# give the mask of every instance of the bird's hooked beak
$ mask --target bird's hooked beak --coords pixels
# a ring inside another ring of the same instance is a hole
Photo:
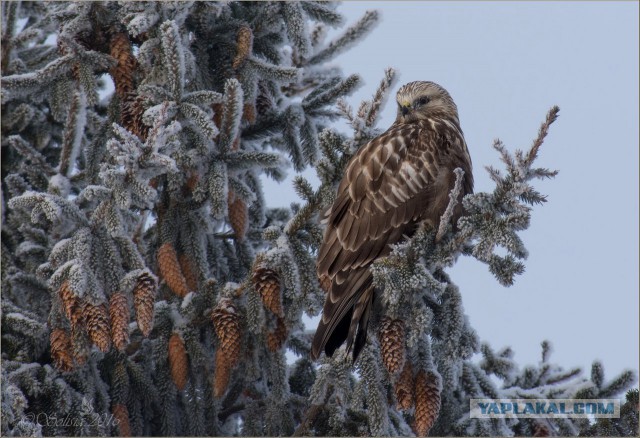
[[[404,117],[405,116],[410,112],[411,108],[411,103],[407,101],[405,101],[400,103],[400,107],[401,113]]]

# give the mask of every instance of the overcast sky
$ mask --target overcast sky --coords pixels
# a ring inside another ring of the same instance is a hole
[[[500,286],[484,265],[471,258],[461,258],[450,272],[454,281],[460,286],[465,310],[481,339],[496,348],[511,345],[521,366],[539,362],[541,341],[548,338],[554,345],[553,361],[565,367],[583,366],[588,376],[593,358],[603,361],[607,380],[624,369],[638,370],[639,340],[638,315],[638,183],[639,141],[638,2],[585,2],[451,3],[397,2],[347,2],[338,9],[353,23],[368,8],[382,11],[383,21],[366,40],[335,60],[345,74],[360,73],[366,84],[348,100],[355,107],[374,92],[386,66],[395,67],[401,74],[398,85],[415,80],[430,80],[445,86],[458,105],[461,123],[474,164],[476,191],[493,190],[483,166],[500,164],[497,152],[490,147],[494,138],[499,137],[510,150],[529,147],[548,109],[556,103],[562,110],[542,148],[538,165],[561,171],[556,179],[535,183],[550,201],[533,211],[531,228],[522,234],[530,254],[525,272],[510,289]],[[266,184],[266,196],[273,207],[299,201],[287,181],[281,186]],[[388,105],[378,127],[385,128],[393,122],[395,107]]]

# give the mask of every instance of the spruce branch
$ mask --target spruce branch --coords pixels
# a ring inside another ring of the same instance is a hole
[[[441,218],[436,236],[436,242],[439,242],[451,228],[451,222],[455,207],[457,206],[460,196],[462,188],[462,183],[464,176],[464,171],[460,168],[456,168],[454,171],[456,177],[454,185],[449,194],[449,202]]]
[[[283,83],[296,82],[298,79],[301,73],[298,68],[290,67],[283,67],[270,64],[255,57],[251,57],[246,60],[246,66],[256,72],[259,76],[264,77],[279,83]]]
[[[350,48],[366,36],[375,26],[379,22],[380,14],[376,10],[371,10],[366,12],[360,20],[346,30],[342,35],[332,42],[324,49],[315,54],[302,65],[315,65],[329,61]]]
[[[62,150],[61,153],[59,169],[60,174],[69,177],[74,169],[75,162],[81,149],[81,143],[83,136],[86,123],[86,107],[87,103],[84,91],[78,91],[74,93],[63,136]]]
[[[185,68],[185,59],[180,34],[177,23],[171,19],[163,23],[160,27],[162,46],[166,71],[168,75],[167,79],[169,88],[173,97],[174,101],[179,102],[182,96],[184,84]]]
[[[48,176],[52,176],[57,173],[53,167],[48,163],[46,158],[37,150],[20,136],[18,135],[11,135],[5,139],[8,145],[15,149],[18,153],[25,161],[29,161],[32,165],[36,166],[44,172]]]
[[[524,163],[527,167],[531,166],[537,157],[538,151],[543,142],[547,135],[551,124],[557,120],[558,114],[560,110],[558,106],[553,106],[548,112],[545,120],[542,124],[539,130],[538,134],[526,156]]]
[[[14,43],[13,39],[13,35],[15,31],[17,12],[19,7],[19,3],[15,2],[2,3],[2,20],[3,28],[1,40],[2,41],[1,70],[3,76],[7,74],[7,69],[11,55],[12,47]]]
[[[307,113],[318,109],[322,106],[325,106],[333,103],[340,97],[348,95],[354,92],[361,84],[361,78],[359,75],[353,74],[343,81],[338,81],[331,86],[325,91],[315,96],[311,94],[303,99],[302,103],[302,107]]]
[[[182,104],[186,103],[194,105],[209,105],[213,104],[222,103],[223,99],[223,95],[219,93],[213,91],[205,90],[199,90],[201,91],[196,91],[185,93],[182,99]]]
[[[189,103],[183,101],[180,106],[180,112],[188,119],[192,120],[201,131],[206,138],[212,139],[218,136],[219,130],[209,116],[201,109],[197,105]]]
[[[309,17],[317,21],[336,27],[343,24],[344,20],[342,16],[334,10],[331,4],[323,2],[311,1],[300,2],[302,8]]]
[[[243,91],[239,82],[235,79],[226,80],[225,87],[225,91],[222,106],[222,119],[220,129],[220,135],[218,141],[218,149],[223,155],[233,148],[232,147],[238,136],[242,114],[243,102]]]
[[[302,9],[302,2],[294,1],[280,3],[282,14],[286,27],[288,36],[293,46],[297,51],[299,56],[305,58],[308,54],[310,50],[310,42],[308,36],[307,21]]]
[[[396,81],[397,77],[396,71],[392,68],[387,68],[384,73],[384,77],[377,88],[367,112],[364,116],[365,126],[369,128],[373,127],[377,122],[379,117],[380,109],[385,106],[390,91],[393,87]]]
[[[27,94],[35,93],[48,85],[60,77],[69,73],[74,63],[75,59],[75,55],[66,55],[52,61],[40,70],[34,72],[4,76],[0,79],[0,83],[4,89],[14,93]]]

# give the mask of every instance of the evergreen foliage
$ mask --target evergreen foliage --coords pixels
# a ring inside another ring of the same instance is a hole
[[[527,252],[517,233],[529,227],[531,207],[546,200],[530,183],[556,174],[532,165],[558,109],[553,107],[529,151],[512,154],[497,140],[494,146],[505,164],[505,171],[488,168],[496,189],[464,197],[465,215],[455,229],[423,229],[373,268],[381,298],[370,342],[353,368],[341,352],[317,365],[308,360],[312,332],[306,331],[301,317],[318,315],[324,299],[322,280],[316,277],[314,253],[322,239],[321,213],[330,204],[346,164],[358,147],[381,132],[375,125],[396,77],[389,68],[372,98],[353,111],[343,99],[361,85],[359,75],[345,76],[330,61],[365,37],[380,17],[369,11],[333,41],[325,41],[327,28],[345,25],[332,2],[2,2],[2,142],[2,435],[141,435],[152,436],[409,435],[413,433],[443,435],[531,435],[536,434],[637,435],[639,394],[630,390],[619,421],[554,420],[541,424],[531,419],[490,421],[468,418],[470,397],[602,398],[619,396],[636,381],[631,370],[606,382],[601,364],[595,362],[589,379],[551,364],[546,341],[539,366],[519,369],[509,348],[496,352],[481,342],[465,316],[460,291],[445,272],[462,253],[485,263],[501,284],[510,285],[523,270]],[[322,182],[317,189],[299,175],[293,182],[302,202],[287,209],[269,207],[260,183],[263,176],[282,181],[288,166],[296,172],[313,166]],[[337,117],[345,117],[354,131],[348,136],[330,128]],[[102,97],[106,81],[113,81],[114,92]],[[481,362],[471,360],[477,351],[483,353]]]

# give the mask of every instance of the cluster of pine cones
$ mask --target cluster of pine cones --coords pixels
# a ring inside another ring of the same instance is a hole
[[[440,390],[437,376],[431,371],[420,370],[414,371],[411,361],[406,357],[405,348],[405,333],[404,324],[401,320],[384,317],[381,321],[378,333],[378,337],[383,364],[389,373],[394,384],[394,390],[398,408],[405,411],[415,407],[415,420],[413,427],[417,436],[426,436],[438,417],[441,404]]]

